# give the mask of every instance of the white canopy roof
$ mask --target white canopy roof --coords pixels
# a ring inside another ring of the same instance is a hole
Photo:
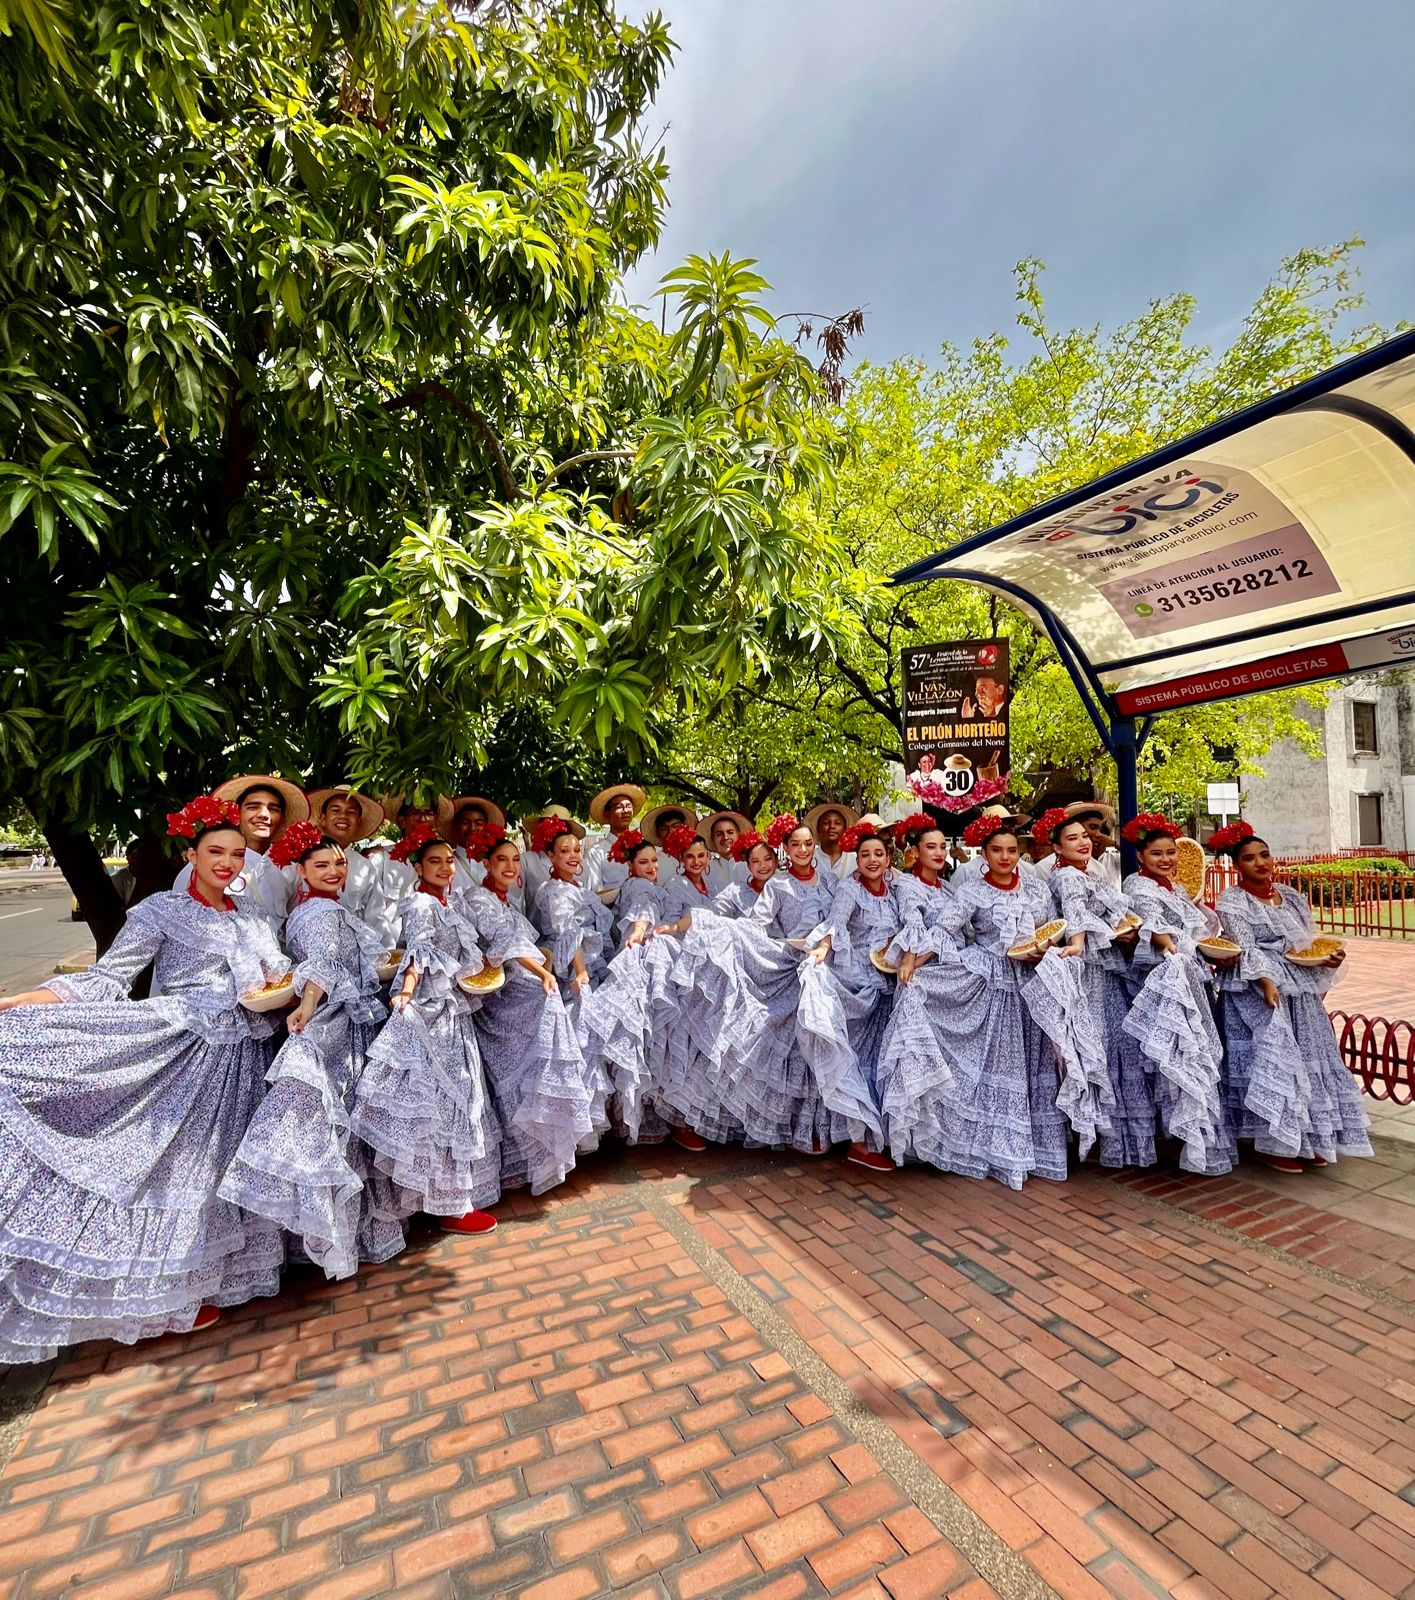
[[[1066,664],[1118,713],[1129,715],[1321,678],[1415,656],[1415,333],[1400,336],[1316,378],[894,575],[896,583],[942,578],[973,581],[1008,597],[1047,630]]]

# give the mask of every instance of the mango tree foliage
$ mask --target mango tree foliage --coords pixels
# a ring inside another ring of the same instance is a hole
[[[114,906],[82,830],[131,827],[233,769],[438,785],[481,757],[501,707],[520,698],[546,708],[557,737],[593,748],[644,734],[648,709],[744,680],[770,660],[830,644],[820,620],[776,593],[808,534],[783,508],[809,504],[830,473],[836,438],[817,374],[759,307],[764,283],[747,262],[696,258],[668,280],[671,318],[622,304],[622,274],[657,239],[667,166],[642,124],[673,48],[660,17],[630,22],[605,0],[492,0],[456,7],[419,0],[163,1],[29,0],[5,11],[0,73],[0,718],[0,782],[39,816],[87,904]]]
[[[1114,329],[1057,330],[1046,320],[1039,263],[1023,262],[1016,271],[1021,349],[1001,333],[977,340],[967,351],[946,345],[936,366],[913,360],[858,369],[844,408],[854,447],[820,523],[820,543],[842,542],[853,572],[826,587],[849,618],[846,647],[819,653],[808,672],[792,666],[780,672],[768,692],[877,763],[875,793],[885,788],[884,759],[900,759],[900,650],[908,644],[999,634],[1010,638],[1014,673],[1013,766],[1020,797],[1042,798],[1051,773],[1064,768],[1106,789],[1114,774],[1084,709],[1048,642],[1014,608],[971,585],[943,581],[891,590],[887,575],[1335,363],[1376,340],[1379,330],[1352,326],[1353,239],[1330,250],[1301,252],[1262,291],[1232,343],[1216,353],[1193,336],[1194,301],[1184,294],[1153,302],[1139,316]],[[1147,795],[1191,795],[1206,782],[1252,769],[1276,739],[1311,737],[1299,707],[1324,698],[1319,689],[1275,693],[1158,718],[1141,766]],[[755,781],[778,774],[782,763],[764,754]]]

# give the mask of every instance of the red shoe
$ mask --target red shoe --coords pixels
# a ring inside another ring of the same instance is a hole
[[[478,1209],[474,1209],[459,1218],[442,1218],[442,1226],[444,1230],[467,1234],[478,1235],[490,1233],[498,1227],[497,1219],[489,1213]]]
[[[1306,1170],[1301,1162],[1293,1158],[1287,1158],[1275,1155],[1259,1154],[1258,1159],[1269,1168],[1280,1173],[1299,1175],[1303,1174]]]
[[[822,1157],[831,1154],[832,1147],[828,1145],[824,1145],[816,1142],[809,1151],[796,1153],[807,1155],[811,1157]]]
[[[707,1141],[689,1127],[675,1127],[671,1133],[672,1142],[686,1151],[697,1153],[707,1150]]]
[[[1328,1167],[1331,1163],[1325,1158],[1318,1155],[1309,1159],[1308,1165],[1313,1169],[1320,1169]]]
[[[221,1319],[221,1312],[219,1308],[214,1306],[203,1306],[199,1310],[189,1332],[198,1332],[213,1326]]]
[[[847,1162],[858,1165],[875,1172],[893,1172],[896,1166],[888,1156],[868,1150],[866,1146],[860,1143],[851,1143],[847,1155]]]

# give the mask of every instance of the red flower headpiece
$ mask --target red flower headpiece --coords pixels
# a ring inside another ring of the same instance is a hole
[[[916,842],[923,832],[936,828],[938,825],[931,816],[923,812],[918,812],[902,818],[893,825],[894,838],[899,848],[907,848]]]
[[[446,843],[434,824],[428,823],[420,823],[404,835],[392,848],[389,853],[391,859],[400,862],[416,862],[427,847],[435,843]]]
[[[556,838],[572,831],[568,822],[563,818],[556,816],[548,816],[541,819],[534,829],[531,844],[532,849],[539,854],[548,854]]]
[[[681,862],[694,844],[702,841],[695,829],[684,824],[671,828],[662,842],[666,852]]]
[[[480,825],[473,829],[467,840],[465,848],[470,859],[481,862],[507,837],[503,826],[488,822]]]
[[[211,794],[192,799],[178,812],[167,814],[168,836],[183,838],[193,845],[201,834],[214,827],[239,825],[239,811],[234,803],[221,800]]]
[[[798,818],[790,812],[774,816],[767,830],[765,837],[767,843],[773,850],[778,850],[784,842],[800,825]]]
[[[1216,854],[1228,853],[1236,855],[1243,842],[1254,836],[1254,830],[1251,824],[1241,819],[1214,831],[1208,842],[1208,847]]]
[[[1050,844],[1055,842],[1053,834],[1069,820],[1064,807],[1052,807],[1043,812],[1034,822],[1031,831],[1032,839],[1039,844]]]
[[[1001,832],[1018,833],[1018,826],[1012,817],[980,816],[965,826],[962,837],[965,844],[974,847],[985,846],[992,836]]]
[[[608,852],[608,859],[617,864],[624,864],[628,861],[630,853],[649,842],[638,829],[627,829],[616,837]]]
[[[840,848],[843,853],[856,853],[861,843],[870,838],[884,838],[875,825],[870,823],[857,823],[844,832],[840,840]]]
[[[730,852],[734,860],[738,862],[746,862],[752,850],[758,845],[766,842],[762,835],[756,829],[739,833],[730,848]]]
[[[1125,824],[1121,831],[1123,840],[1140,847],[1154,837],[1164,835],[1177,840],[1182,836],[1182,830],[1161,813],[1140,813]]]
[[[297,821],[288,824],[270,847],[269,857],[276,866],[283,868],[294,864],[304,855],[318,846],[324,837],[323,829],[307,821]]]

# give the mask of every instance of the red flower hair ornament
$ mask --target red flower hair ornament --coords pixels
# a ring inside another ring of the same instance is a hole
[[[1141,848],[1154,837],[1167,836],[1176,840],[1182,836],[1182,830],[1161,813],[1140,813],[1123,825],[1121,832],[1123,840]]]
[[[531,842],[532,849],[539,854],[549,854],[556,839],[563,834],[572,833],[570,825],[563,817],[549,816],[541,819],[534,829]]]
[[[996,834],[1006,832],[1017,834],[1019,830],[1014,820],[1010,817],[978,816],[965,827],[962,837],[965,844],[974,847],[983,847]]]
[[[1208,847],[1215,854],[1230,854],[1235,856],[1243,843],[1254,836],[1254,830],[1251,824],[1241,819],[1214,831],[1208,842]]]
[[[167,815],[167,836],[185,839],[189,845],[194,845],[202,833],[216,827],[239,826],[239,814],[237,806],[232,802],[223,801],[211,794],[192,799],[178,811]]]
[[[483,862],[495,848],[505,841],[507,836],[503,827],[492,823],[484,823],[473,829],[467,840],[465,848],[470,859]]]
[[[894,840],[901,849],[914,845],[923,832],[939,827],[934,819],[924,811],[905,816],[893,825]]]
[[[608,852],[608,860],[620,864],[626,864],[629,858],[630,852],[635,851],[649,842],[638,829],[627,829],[616,837]]]
[[[1037,844],[1055,844],[1054,834],[1069,820],[1064,807],[1050,807],[1035,820],[1031,829],[1031,836]]]
[[[681,863],[691,847],[696,843],[701,842],[700,836],[695,829],[684,824],[671,828],[662,842],[664,850]]]
[[[746,862],[752,851],[758,844],[763,844],[767,842],[757,830],[750,830],[738,834],[729,851],[736,862]]]
[[[404,835],[392,848],[389,853],[391,860],[416,863],[426,848],[433,844],[446,843],[434,824],[421,822]]]
[[[766,832],[765,840],[772,849],[778,850],[789,836],[801,825],[798,818],[790,812],[774,816]]]
[[[840,840],[840,850],[845,853],[856,853],[861,843],[869,839],[878,838],[888,846],[889,842],[874,824],[866,823],[857,823],[843,833]]]
[[[305,855],[317,847],[325,837],[321,828],[307,821],[296,821],[287,825],[270,847],[268,856],[277,867],[284,868],[296,863]]]

